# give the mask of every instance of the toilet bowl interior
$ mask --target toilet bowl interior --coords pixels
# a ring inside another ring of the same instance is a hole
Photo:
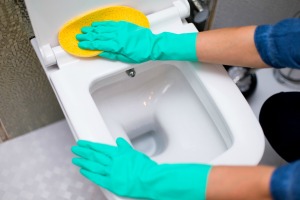
[[[120,137],[125,137],[130,140],[134,148],[143,152],[153,158],[161,156],[166,156],[168,162],[174,162],[181,161],[190,162],[197,161],[208,162],[229,149],[232,145],[232,138],[227,128],[225,122],[217,115],[218,109],[213,104],[205,90],[201,85],[201,81],[194,76],[187,76],[186,71],[188,67],[175,65],[168,63],[157,63],[153,62],[150,64],[135,66],[136,73],[135,77],[130,77],[124,72],[113,75],[94,82],[90,89],[92,97],[110,132],[115,138]]]

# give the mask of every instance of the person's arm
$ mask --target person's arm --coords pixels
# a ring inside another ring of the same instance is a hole
[[[135,150],[123,139],[119,138],[117,141],[118,147],[108,145],[83,141],[79,141],[76,146],[71,149],[80,158],[74,158],[73,163],[81,168],[80,172],[90,180],[100,186],[105,188],[118,195],[133,198],[139,198],[159,200],[173,200],[177,199],[184,200],[189,200],[193,199],[202,200],[206,199],[211,200],[225,199],[236,200],[271,199],[270,192],[270,178],[274,168],[261,166],[254,167],[213,166],[205,164],[188,163],[176,164],[160,164],[156,163],[144,154]]]
[[[300,18],[292,18],[281,21],[274,25],[247,26],[235,28],[226,28],[208,31],[204,32],[200,32],[197,38],[197,56],[199,60],[205,62],[240,66],[251,67],[264,67],[271,66],[275,68],[281,68],[285,67],[296,68],[300,68]]]
[[[153,34],[150,29],[140,27],[130,23],[124,22],[114,22],[109,21],[105,22],[96,22],[90,27],[81,28],[83,33],[76,36],[79,41],[79,47],[83,49],[98,50],[103,50],[104,52],[98,55],[105,58],[127,62],[139,63],[151,60],[170,60],[193,61],[199,61],[218,64],[222,64],[252,67],[264,67],[268,66],[261,59],[254,42],[254,34],[256,26],[233,28],[226,28],[196,33],[175,34],[166,32],[158,34]]]
[[[277,168],[264,166],[248,167],[220,166],[213,167],[208,178],[208,184],[206,194],[206,200],[221,200],[225,199],[236,200],[251,200],[255,199],[264,200],[268,199],[279,200],[300,200],[300,160],[296,161]]]
[[[261,166],[253,167],[248,167],[236,166],[238,167],[230,166],[217,166],[213,167],[209,176],[206,197],[207,200],[220,200],[224,199],[237,200],[252,200],[256,199],[263,200],[272,199],[270,191],[270,182],[274,167]]]
[[[280,167],[276,169],[272,175],[270,183],[270,189],[274,200],[300,200],[300,160],[294,162]]]
[[[109,59],[133,63],[139,63],[151,60],[164,60],[199,61],[211,63],[251,67],[264,67],[271,66],[277,68],[285,67],[300,68],[300,19],[295,19],[284,20],[274,25],[249,26],[234,28],[226,28],[196,33],[191,33],[177,34],[165,32],[160,34],[153,34],[150,29],[143,28],[127,22],[114,22],[110,21],[93,23],[92,27],[84,27],[82,30],[83,34],[79,34],[75,37],[79,40],[79,47],[83,49],[96,50],[104,50],[99,56]]]
[[[210,63],[232,65],[236,66],[255,67],[259,68],[268,66],[261,58],[255,46],[254,37],[256,26],[245,26],[247,27],[230,28],[226,28],[207,31],[201,32],[198,34],[196,47],[197,49],[197,56],[200,61]]]

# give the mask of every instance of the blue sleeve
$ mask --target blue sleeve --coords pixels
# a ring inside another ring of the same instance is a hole
[[[255,34],[254,38],[256,47],[263,61],[270,66],[277,68],[281,68],[285,67],[296,68],[300,69],[300,18],[290,18],[292,19],[287,19],[280,22],[274,25],[263,25],[256,27]]]
[[[272,198],[275,200],[300,200],[300,160],[298,160],[298,161],[281,167],[277,168],[272,175],[271,180],[271,186],[270,184]]]

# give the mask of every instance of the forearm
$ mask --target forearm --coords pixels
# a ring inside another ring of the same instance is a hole
[[[254,33],[257,26],[249,26],[245,27],[231,28],[226,28],[220,29],[201,32],[198,34],[196,46],[197,50],[197,56],[199,61],[218,64],[222,64],[240,66],[260,68],[263,67],[268,67],[263,61],[260,56],[256,48],[254,40]]]
[[[206,195],[206,199],[209,200],[227,199],[234,200],[250,200],[257,199],[264,200],[271,199],[270,188],[270,182],[271,178],[274,168],[261,166],[257,167],[238,167],[216,166],[218,167],[213,167],[210,173],[208,181],[208,186]]]

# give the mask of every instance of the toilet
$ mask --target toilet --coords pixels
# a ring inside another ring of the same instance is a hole
[[[136,149],[143,152],[159,163],[176,163],[180,162],[205,163],[220,165],[258,165],[264,151],[264,138],[262,130],[255,116],[245,99],[222,66],[195,62],[159,61],[152,61],[140,64],[130,64],[98,58],[81,59],[68,54],[58,44],[57,35],[60,27],[68,20],[86,11],[99,7],[114,5],[126,5],[137,9],[145,13],[150,22],[152,31],[156,33],[165,31],[179,33],[198,32],[194,25],[185,21],[191,11],[187,0],[153,0],[140,3],[140,0],[107,0],[103,1],[95,0],[84,1],[78,0],[72,0],[72,6],[68,0],[25,0],[36,38],[31,41],[64,113],[75,139],[87,140],[114,145],[117,137],[123,137]],[[106,196],[109,200],[122,199],[103,189]]]

